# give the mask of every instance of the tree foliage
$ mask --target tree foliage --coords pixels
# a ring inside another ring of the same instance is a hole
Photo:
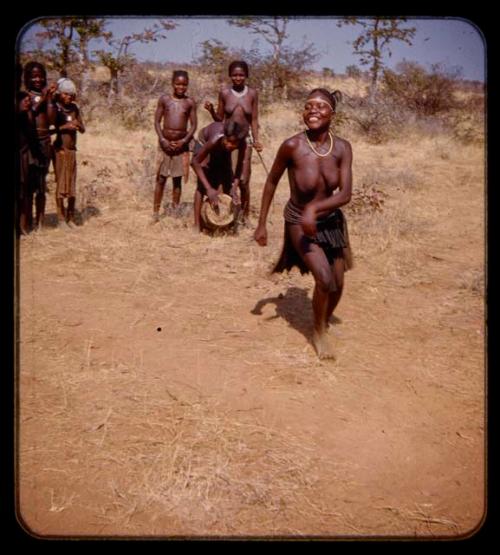
[[[227,67],[235,52],[231,50],[218,39],[209,39],[199,44],[199,48],[201,49],[201,53],[195,61],[198,64],[208,73],[218,77],[221,81],[226,77]]]
[[[165,20],[161,20],[139,33],[134,33],[117,38],[111,33],[107,33],[105,38],[110,50],[101,49],[94,52],[99,60],[109,71],[110,75],[108,100],[111,100],[115,96],[121,95],[120,80],[120,76],[127,68],[132,66],[135,61],[135,57],[128,51],[131,45],[137,43],[144,43],[157,42],[158,40],[166,37],[165,32],[175,28],[178,24]]]
[[[305,44],[300,48],[292,48],[284,43],[288,37],[287,29],[290,19],[289,17],[252,17],[247,16],[228,19],[230,24],[249,31],[264,39],[272,47],[271,56],[260,55],[255,61],[263,80],[263,86],[269,90],[271,97],[279,96],[286,98],[292,85],[299,82],[303,71],[316,59],[317,55],[312,44]]]
[[[369,19],[363,19],[355,17],[350,17],[344,18],[337,23],[339,27],[346,25],[357,25],[361,26],[363,30],[353,42],[354,54],[359,56],[361,65],[368,65],[371,77],[370,92],[370,96],[373,97],[376,91],[379,78],[384,66],[383,57],[386,52],[389,57],[391,56],[390,43],[396,40],[404,42],[410,45],[416,31],[415,27],[403,27],[402,25],[407,19],[403,17],[387,18],[377,16]]]
[[[44,50],[44,55],[48,68],[57,70],[62,78],[68,75],[68,67],[73,64],[80,63],[80,70],[85,73],[89,72],[91,64],[88,49],[90,40],[106,36],[105,27],[105,20],[98,18],[93,18],[85,17],[75,17],[44,19],[39,22],[43,30],[35,34],[40,43],[40,50]],[[53,48],[42,49],[42,45],[47,44],[54,44]]]

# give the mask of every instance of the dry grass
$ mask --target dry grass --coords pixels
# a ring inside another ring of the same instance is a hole
[[[379,189],[384,202],[376,209],[365,199],[358,213],[349,214],[349,230],[357,266],[346,278],[347,291],[341,305],[342,326],[332,326],[339,352],[336,362],[318,362],[310,343],[312,277],[295,274],[270,277],[267,271],[281,248],[284,205],[289,196],[286,175],[279,186],[270,216],[268,249],[259,249],[251,239],[266,173],[255,155],[252,169],[252,225],[235,235],[208,236],[191,230],[194,175],[183,188],[184,217],[164,217],[157,226],[150,226],[157,146],[152,123],[133,132],[96,119],[78,140],[78,205],[84,224],[74,231],[52,228],[21,239],[23,283],[21,302],[21,437],[20,448],[22,508],[42,532],[135,535],[275,535],[396,533],[414,535],[455,534],[469,523],[448,497],[441,506],[428,506],[411,487],[397,503],[393,479],[408,472],[408,461],[397,458],[434,438],[428,459],[421,455],[429,480],[435,476],[434,457],[453,462],[480,445],[476,429],[466,429],[478,420],[477,398],[481,398],[483,261],[482,256],[484,153],[480,145],[464,145],[448,134],[424,138],[419,130],[381,146],[351,139],[354,152],[354,191]],[[280,142],[303,128],[294,103],[275,106],[262,115],[263,156],[269,169]],[[460,405],[461,436],[448,433],[450,424],[445,408]],[[364,443],[381,436],[382,423],[394,443],[378,443],[364,453]],[[59,292],[53,307],[37,296],[42,291]],[[271,298],[260,315],[250,314],[255,302]],[[47,212],[54,214],[53,183],[51,176]],[[320,411],[328,417],[318,429],[314,418]],[[462,470],[467,477],[476,476],[472,463]],[[243,402],[242,386],[254,397]],[[373,460],[392,449],[392,458]],[[166,337],[158,347],[158,327]],[[170,200],[171,182],[165,190],[165,201]],[[348,80],[333,88],[356,86]],[[208,120],[200,108],[200,127]],[[388,427],[392,411],[397,422]],[[441,451],[449,444],[453,456]]]
[[[130,519],[130,507],[140,510],[151,509],[152,522],[162,515],[174,515],[184,523],[185,528],[180,533],[198,534],[206,532],[226,534],[239,530],[240,534],[256,532],[250,524],[242,527],[241,517],[250,511],[259,525],[272,531],[273,515],[297,510],[307,499],[314,508],[312,492],[317,478],[314,474],[319,462],[312,453],[306,453],[297,440],[267,426],[252,424],[235,419],[233,414],[227,414],[208,403],[186,403],[171,394],[172,399],[163,406],[147,406],[147,430],[144,429],[143,407],[138,410],[136,418],[129,413],[126,419],[114,418],[114,427],[125,426],[131,431],[129,443],[113,449],[113,456],[121,461],[122,467],[136,470],[118,478],[110,486],[120,500],[115,520]],[[138,459],[140,453],[147,453],[146,457]],[[133,429],[142,432],[135,437]],[[321,513],[321,507],[316,507],[316,513]],[[145,431],[147,440],[141,439]]]
[[[99,331],[82,343],[78,355],[68,351],[48,354],[57,364],[39,378],[38,398],[25,398],[21,418],[23,422],[35,411],[47,428],[43,444],[21,442],[22,465],[37,465],[37,461],[45,460],[41,473],[62,481],[44,489],[50,500],[49,512],[88,511],[105,534],[209,535],[284,534],[303,534],[331,526],[331,517],[340,517],[314,496],[321,479],[320,471],[335,476],[334,465],[291,434],[271,424],[259,405],[246,410],[229,409],[215,397],[211,397],[186,382],[171,381],[164,385],[151,379],[143,366],[141,353],[135,352],[130,356],[118,353],[109,360],[99,362]],[[50,328],[50,334],[65,333],[58,323],[40,319],[40,330]],[[132,292],[143,277],[151,284],[152,277],[138,268],[139,277],[127,288]],[[32,365],[25,359],[23,379],[34,376]],[[58,457],[51,456],[44,446],[59,443]],[[117,390],[134,392],[109,400],[108,393]],[[290,528],[286,523],[304,521],[304,529]],[[86,484],[86,492],[74,493],[82,479]],[[136,516],[148,514],[146,524],[136,522]],[[41,330],[37,340],[45,340]],[[78,326],[82,323],[74,320],[71,325]]]

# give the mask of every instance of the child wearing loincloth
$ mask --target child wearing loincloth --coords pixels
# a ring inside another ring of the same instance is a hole
[[[56,180],[56,203],[58,222],[59,226],[64,223],[69,227],[73,227],[75,222],[74,218],[75,214],[77,163],[76,152],[77,132],[84,133],[85,129],[80,111],[75,102],[76,94],[76,87],[73,81],[67,78],[63,78],[58,81],[56,104],[57,111],[55,125],[56,138],[53,145],[54,155],[53,161]],[[63,204],[66,199],[67,205]]]
[[[270,204],[281,176],[287,169],[290,188],[290,199],[285,208],[285,238],[283,250],[273,271],[281,272],[297,265],[302,273],[312,272],[315,282],[312,304],[314,318],[313,343],[319,358],[334,358],[333,347],[327,334],[330,319],[342,295],[345,271],[353,266],[345,217],[339,208],[350,201],[352,188],[352,149],[348,141],[334,136],[330,129],[337,102],[341,97],[340,92],[331,93],[324,89],[314,89],[307,97],[302,117],[308,129],[288,139],[280,146],[263,190],[259,222],[254,234],[255,239],[261,247],[267,244],[266,222]]]
[[[159,220],[159,212],[168,175],[172,178],[173,185],[172,194],[172,204],[175,212],[179,207],[182,187],[182,177],[187,182],[189,167],[189,145],[197,126],[196,104],[194,100],[186,95],[189,82],[188,72],[181,70],[173,71],[172,81],[173,95],[161,95],[158,102],[154,121],[155,129],[159,139],[160,154],[161,158],[157,173],[154,195],[153,218],[153,224]]]

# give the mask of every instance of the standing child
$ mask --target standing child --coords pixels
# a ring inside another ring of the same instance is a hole
[[[189,82],[188,72],[181,70],[173,71],[172,81],[173,95],[161,95],[157,106],[154,123],[160,146],[162,158],[157,174],[154,196],[153,217],[153,223],[159,221],[159,213],[167,177],[171,176],[173,181],[172,202],[174,210],[179,208],[181,194],[182,178],[189,166],[189,145],[197,126],[196,105],[195,101],[186,95]],[[163,119],[163,128],[161,123]],[[188,130],[188,121],[190,125]]]
[[[57,109],[55,125],[57,134],[54,143],[54,164],[56,179],[56,201],[58,224],[65,223],[71,228],[74,224],[74,218],[76,195],[76,180],[77,168],[76,153],[77,131],[84,133],[85,129],[79,109],[74,101],[76,97],[76,86],[70,79],[64,78],[58,81],[56,108]],[[67,206],[64,206],[64,199],[67,199]]]
[[[49,127],[54,123],[55,115],[55,108],[52,101],[56,87],[54,83],[48,87],[45,67],[41,63],[33,61],[26,64],[24,71],[24,83],[31,100],[32,114],[35,124],[38,142],[41,155],[37,163],[30,174],[30,188],[35,194],[36,215],[35,224],[36,229],[42,229],[45,211],[46,193],[46,180],[52,155],[52,151]],[[30,208],[27,225],[31,228],[32,222],[32,209]]]
[[[30,178],[33,171],[37,171],[38,166],[43,162],[43,157],[40,151],[36,131],[34,120],[31,110],[31,98],[28,92],[24,91],[17,92],[16,120],[17,142],[18,155],[17,162],[17,173],[18,181],[17,200],[18,232],[23,235],[29,234],[32,215],[33,195],[32,184]]]

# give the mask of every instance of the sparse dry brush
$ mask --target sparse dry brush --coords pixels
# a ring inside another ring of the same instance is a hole
[[[392,163],[365,165],[360,173],[355,173],[353,196],[346,210],[356,229],[357,221],[370,231],[363,235],[363,244],[370,250],[369,244],[378,250],[389,244],[396,244],[398,237],[406,237],[410,240],[417,226],[412,224],[412,215],[407,206],[397,208],[399,198],[408,198],[408,194],[422,190],[427,184],[418,174],[417,166],[407,160],[402,163],[406,152],[419,151],[419,142],[431,134],[434,140],[432,155],[447,163],[454,156],[453,152],[463,140],[468,139],[480,146],[482,138],[480,96],[476,93],[457,91],[463,96],[447,116],[420,116],[401,104],[388,99],[382,90],[372,101],[365,98],[366,82],[365,78],[310,74],[306,76],[304,94],[313,87],[324,86],[332,90],[337,88],[344,92],[344,101],[338,106],[333,132],[351,141],[356,159],[364,157],[359,145],[379,145],[380,156],[392,158]],[[91,132],[102,134],[103,142],[108,131],[105,122],[112,121],[118,136],[123,132],[119,129],[137,130],[136,143],[120,164],[124,175],[118,186],[116,170],[106,166],[93,165],[94,176],[82,186],[83,197],[82,208],[99,198],[103,201],[118,193],[124,204],[130,201],[130,194],[145,210],[151,202],[156,168],[157,146],[152,124],[156,97],[140,101],[131,93],[130,98],[120,105],[119,111],[102,113],[102,119],[93,121]],[[301,99],[269,103],[263,99],[261,109],[261,137],[266,147],[263,156],[268,169],[281,142],[288,137],[303,130]],[[219,84],[214,82],[209,75],[190,67],[190,93],[198,103],[199,128],[209,123],[210,117],[202,107],[204,99],[215,101]],[[265,179],[265,172],[254,154],[253,175],[253,217],[256,217],[260,191]],[[287,186],[283,179],[274,202],[279,214],[287,196]],[[162,70],[161,78],[149,76],[150,81],[170,87],[168,71]],[[190,204],[191,185],[187,185],[184,194],[184,201]],[[134,119],[134,124],[126,116],[135,111],[142,116]],[[149,74],[161,70],[149,69]],[[99,112],[101,106],[95,108],[95,113]],[[466,109],[475,110],[468,115]],[[112,180],[107,172],[113,172]]]
[[[76,230],[50,229],[22,238],[21,251],[24,276],[34,267],[36,279],[23,288],[22,329],[21,474],[24,506],[31,510],[32,521],[47,523],[44,531],[64,533],[69,525],[82,534],[191,535],[355,534],[456,532],[456,519],[446,508],[405,504],[393,491],[396,472],[406,476],[412,463],[397,456],[411,456],[417,444],[433,450],[462,440],[451,427],[430,442],[441,404],[422,406],[429,397],[439,399],[464,356],[480,358],[476,327],[464,342],[458,332],[469,317],[479,319],[485,284],[480,252],[484,160],[480,120],[470,122],[477,135],[464,142],[446,116],[420,118],[400,106],[393,115],[383,96],[370,106],[365,103],[366,79],[308,74],[306,91],[319,85],[345,92],[346,102],[340,105],[335,132],[353,145],[353,196],[345,208],[356,267],[347,277],[339,339],[339,360],[328,364],[318,362],[306,337],[310,326],[311,275],[269,276],[268,270],[282,246],[284,205],[289,197],[286,174],[278,186],[269,217],[269,246],[262,250],[252,239],[266,173],[257,156],[253,154],[250,226],[233,235],[213,237],[192,231],[189,210],[179,218],[164,216],[156,226],[150,226],[158,147],[152,119],[158,94],[170,91],[170,70],[149,68],[152,77],[138,76],[156,89],[145,99],[124,79],[127,98],[115,111],[96,90],[86,100],[87,132],[78,139],[77,195],[82,225]],[[282,141],[305,128],[301,116],[303,100],[293,99],[261,106],[262,154],[268,170]],[[189,90],[198,103],[199,129],[210,120],[201,102],[216,99],[217,83],[191,67]],[[78,309],[75,297],[43,307],[31,297],[48,280],[47,290],[81,295]],[[480,114],[481,103],[462,90],[464,103],[454,114]],[[450,404],[470,391],[471,373],[466,367],[461,378],[466,385],[445,400]],[[193,173],[183,186],[182,203],[191,207],[195,181]],[[275,300],[259,317],[251,312],[253,303],[269,297]],[[439,345],[439,318],[455,327]],[[422,413],[415,430],[409,449],[410,415]],[[54,212],[54,181],[50,177],[47,213]],[[452,369],[442,351],[461,349]],[[336,415],[327,428],[317,415],[320,409]],[[390,422],[389,413],[400,409],[405,428]],[[404,499],[422,499],[412,483]],[[357,437],[370,426],[366,450]],[[168,180],[164,200],[168,203],[171,184]],[[465,447],[452,444],[454,456]],[[418,485],[420,466],[411,478]],[[449,426],[449,413],[438,416]],[[453,481],[463,476],[454,467]],[[302,413],[310,419],[303,428]]]

